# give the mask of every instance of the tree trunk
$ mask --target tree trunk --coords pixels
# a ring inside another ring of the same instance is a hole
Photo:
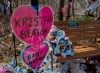
[[[70,17],[70,0],[68,0],[67,12],[67,16],[66,20],[68,21]]]
[[[64,0],[60,0],[60,4],[59,11],[59,18],[58,16],[59,20],[58,18],[59,21],[63,21],[63,16],[62,7],[64,7]]]
[[[38,6],[38,0],[31,0],[31,5],[34,6]]]
[[[72,10],[73,18],[75,16],[74,13],[74,0],[72,0],[73,5],[72,6]]]

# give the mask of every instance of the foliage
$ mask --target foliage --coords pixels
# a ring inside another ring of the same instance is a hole
[[[78,21],[86,20],[86,21],[90,20],[94,20],[94,18],[89,16],[80,16],[79,18],[79,16],[74,19]]]

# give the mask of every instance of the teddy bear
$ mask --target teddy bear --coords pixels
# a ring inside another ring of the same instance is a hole
[[[65,59],[67,55],[69,55],[73,56],[75,53],[73,49],[72,48],[72,44],[69,39],[68,37],[64,38],[61,38],[59,41],[60,49],[60,53]]]

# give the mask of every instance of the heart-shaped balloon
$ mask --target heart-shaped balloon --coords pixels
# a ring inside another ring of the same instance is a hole
[[[22,58],[26,65],[27,65],[33,69],[36,70],[42,63],[47,55],[48,51],[48,45],[46,44],[41,44],[41,46],[37,48],[29,46],[24,49],[22,53]]]
[[[32,8],[28,6],[22,6],[18,8],[17,8],[14,13],[11,19],[11,24],[12,28],[14,31],[17,37],[24,42],[26,42],[26,43],[31,45],[32,46],[37,47],[44,41],[50,30],[53,23],[54,19],[53,13],[50,7],[47,6],[43,7],[39,13],[40,14],[35,13],[38,12]]]

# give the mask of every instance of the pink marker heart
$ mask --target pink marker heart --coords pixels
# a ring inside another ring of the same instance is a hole
[[[24,49],[22,53],[22,58],[23,60],[27,65],[35,70],[41,65],[45,58],[48,52],[48,45],[46,44],[41,44],[41,46],[37,48],[36,48],[29,46]]]
[[[54,20],[53,12],[52,12],[51,8],[46,6],[42,8],[39,14],[37,15],[36,11],[32,8],[28,6],[22,6],[18,8],[17,8],[14,13],[11,19],[11,22],[12,28],[14,31],[16,35],[21,41],[26,42],[26,43],[31,45],[32,46],[37,47],[44,41],[50,30]]]

